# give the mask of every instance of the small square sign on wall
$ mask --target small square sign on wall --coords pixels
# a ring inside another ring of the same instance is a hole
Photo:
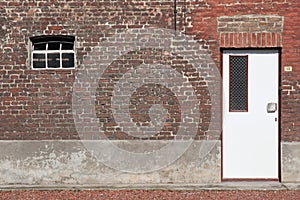
[[[292,72],[292,66],[285,66],[284,69],[285,72]]]

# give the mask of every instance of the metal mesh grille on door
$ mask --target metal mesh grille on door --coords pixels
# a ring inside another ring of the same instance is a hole
[[[248,56],[230,56],[230,94],[229,107],[231,112],[238,111],[243,112],[248,111]]]

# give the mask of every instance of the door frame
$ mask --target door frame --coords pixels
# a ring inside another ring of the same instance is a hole
[[[229,182],[248,181],[248,182],[255,181],[276,181],[281,182],[281,131],[282,133],[281,126],[281,122],[282,124],[281,118],[282,112],[281,114],[282,94],[282,48],[280,47],[273,47],[269,48],[220,48],[220,74],[222,79],[221,96],[220,100],[221,106],[221,138],[220,136],[221,142],[221,182]],[[224,178],[223,175],[223,52],[227,50],[233,50],[237,51],[246,50],[277,50],[278,52],[278,178],[276,179],[254,179],[248,178],[250,179],[238,178],[232,179]]]

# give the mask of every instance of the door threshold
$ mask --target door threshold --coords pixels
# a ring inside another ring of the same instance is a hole
[[[274,179],[272,178],[273,179],[264,178],[266,179],[262,178],[255,179],[248,178],[250,179],[246,178],[245,179],[239,178],[226,178],[222,179],[222,182],[251,182],[249,183],[254,182],[280,182],[279,179]]]
[[[230,189],[238,189],[255,190],[275,190],[284,188],[283,184],[278,181],[231,181],[227,181],[225,182],[221,182],[219,185],[220,187]]]

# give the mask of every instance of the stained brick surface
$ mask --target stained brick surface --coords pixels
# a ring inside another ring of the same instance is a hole
[[[72,113],[72,89],[76,73],[82,64],[84,57],[91,52],[92,48],[98,46],[101,42],[114,34],[127,29],[148,27],[173,28],[174,20],[173,1],[169,0],[160,1],[154,0],[126,1],[120,0],[108,1],[104,0],[88,1],[75,0],[41,1],[26,0],[22,1],[0,0],[0,139],[79,139]],[[300,36],[299,30],[300,24],[300,2],[296,0],[287,1],[283,0],[271,0],[267,1],[255,0],[238,1],[234,0],[206,0],[196,1],[187,0],[178,2],[177,25],[178,30],[188,35],[192,35],[204,49],[208,49],[216,65],[220,67],[220,47],[282,47],[282,70],[281,74],[282,86],[282,141],[300,141],[300,65]],[[29,63],[29,38],[33,36],[53,34],[72,35],[76,37],[76,47],[77,69],[67,70],[32,70]],[[109,100],[108,95],[111,91],[109,85],[103,86],[100,80],[97,96],[96,110],[98,118],[104,121],[107,134],[112,139],[126,139],[125,134],[116,129],[111,115],[109,111]],[[151,86],[156,89],[158,94],[168,94],[168,100],[164,100],[162,96],[144,99],[145,101],[157,103],[164,101],[166,109],[170,111],[169,128],[165,126],[163,130],[152,139],[171,139],[175,136],[178,125],[178,108],[175,97],[167,89]],[[196,96],[203,102],[200,106],[201,114],[200,125],[197,136],[198,139],[210,139],[206,133],[211,115],[211,107],[207,86],[203,80],[207,77],[203,76],[193,77],[192,83],[200,86]],[[165,64],[171,64],[177,62],[177,67],[188,71],[188,65],[184,59],[173,56],[162,56],[159,51],[145,52],[137,59],[130,58],[126,65],[136,65],[146,60],[150,63],[158,61]],[[141,104],[135,104],[147,88],[142,88],[136,92],[132,102],[132,111],[133,119],[142,123],[148,120],[148,116],[137,110],[144,109]],[[293,66],[293,72],[283,72],[283,66]],[[112,71],[108,73],[122,75],[125,71]],[[100,89],[106,87],[107,93]],[[103,105],[100,101],[106,101]],[[116,61],[116,65],[121,64]]]

